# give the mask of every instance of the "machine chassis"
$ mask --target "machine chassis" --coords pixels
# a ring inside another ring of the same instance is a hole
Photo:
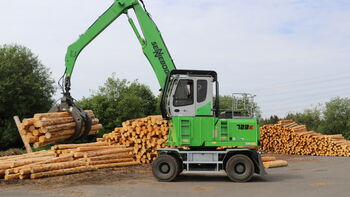
[[[245,156],[249,158],[252,162],[254,166],[254,171],[252,172],[260,175],[261,176],[266,175],[265,169],[262,164],[261,156],[261,152],[254,149],[232,148],[220,150],[187,150],[175,148],[163,148],[158,150],[159,157],[163,155],[169,155],[176,159],[179,166],[178,173],[176,174],[185,173],[202,173],[213,174],[211,173],[220,174],[226,174],[226,165],[230,158],[236,155]],[[177,176],[173,176],[172,180],[166,179],[163,180],[156,175],[154,171],[157,171],[157,169],[153,167],[153,173],[158,180],[163,181],[171,181]],[[241,182],[249,181],[251,177],[247,180],[242,181],[238,180],[234,180]],[[232,180],[230,176],[228,177]]]

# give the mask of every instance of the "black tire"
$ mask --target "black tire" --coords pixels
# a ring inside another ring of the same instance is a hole
[[[160,181],[169,182],[175,179],[178,174],[179,170],[177,159],[170,155],[160,155],[157,159],[153,161],[152,166],[152,172],[155,178],[159,180]]]
[[[178,163],[178,170],[177,175],[179,175],[183,170],[183,163],[181,159],[177,158],[176,159]]]
[[[254,173],[254,165],[252,161],[248,156],[240,154],[236,154],[238,155],[235,155],[230,158],[229,159],[226,164],[226,172],[230,180],[237,182],[245,182],[249,181],[252,177]]]

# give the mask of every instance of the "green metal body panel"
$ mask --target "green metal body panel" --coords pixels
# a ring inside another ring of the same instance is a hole
[[[232,146],[257,146],[260,139],[259,127],[255,118],[249,119],[219,119],[215,117],[172,117],[167,144],[171,146],[186,146],[195,147],[204,146],[209,147]]]
[[[81,35],[78,40],[73,43],[68,47],[65,59],[66,73],[66,77],[71,77],[77,57],[84,48],[96,37],[116,19],[122,14],[127,13],[129,9],[133,9],[140,25],[143,37],[141,35],[137,29],[132,19],[130,17],[128,20],[140,43],[143,51],[150,63],[155,73],[161,88],[164,86],[167,73],[172,70],[176,69],[169,52],[156,25],[151,18],[149,14],[145,11],[137,0],[115,0],[113,4],[88,28],[86,32]]]
[[[212,113],[212,102],[208,102],[207,104],[203,106],[196,109],[196,115],[212,115],[213,111]]]

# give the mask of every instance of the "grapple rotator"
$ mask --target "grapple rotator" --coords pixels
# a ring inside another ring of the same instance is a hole
[[[75,131],[73,135],[71,136],[70,140],[74,140],[79,139],[86,137],[91,129],[92,122],[91,119],[86,112],[82,111],[84,110],[78,106],[74,103],[74,98],[71,96],[70,91],[70,78],[66,78],[65,81],[65,88],[63,91],[63,97],[59,100],[61,100],[61,103],[54,106],[48,111],[51,112],[69,112],[72,116],[76,124]]]

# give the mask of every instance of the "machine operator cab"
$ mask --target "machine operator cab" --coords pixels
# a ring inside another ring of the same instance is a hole
[[[216,115],[218,106],[218,102],[214,101],[214,98],[219,98],[213,96],[214,88],[218,90],[218,84],[215,71],[204,71],[182,70],[174,70],[169,73],[165,86],[162,97],[162,102],[165,102],[160,106],[164,107],[162,110],[163,117],[169,119],[176,116],[179,117],[211,116],[212,117]]]
[[[174,70],[169,75],[165,86],[165,90],[163,94],[162,101],[164,100],[164,112],[163,116],[169,119],[174,116],[193,117],[203,117],[216,116],[222,119],[236,119],[245,118],[249,119],[254,117],[255,106],[254,99],[255,95],[247,93],[233,93],[229,101],[226,101],[232,103],[230,109],[219,109],[219,100],[217,75],[215,71],[205,71],[183,70]]]
[[[256,120],[253,116],[253,110],[249,110],[252,97],[247,94],[243,94],[243,100],[237,96],[240,94],[233,94],[233,100],[232,109],[220,114],[219,109],[219,100],[217,75],[215,71],[176,70],[172,70],[167,76],[166,82],[163,91],[161,102],[161,109],[163,117],[168,120],[170,125],[167,145],[172,146],[188,146],[193,148],[210,149],[215,147],[230,146],[257,146],[259,139],[259,128]]]

